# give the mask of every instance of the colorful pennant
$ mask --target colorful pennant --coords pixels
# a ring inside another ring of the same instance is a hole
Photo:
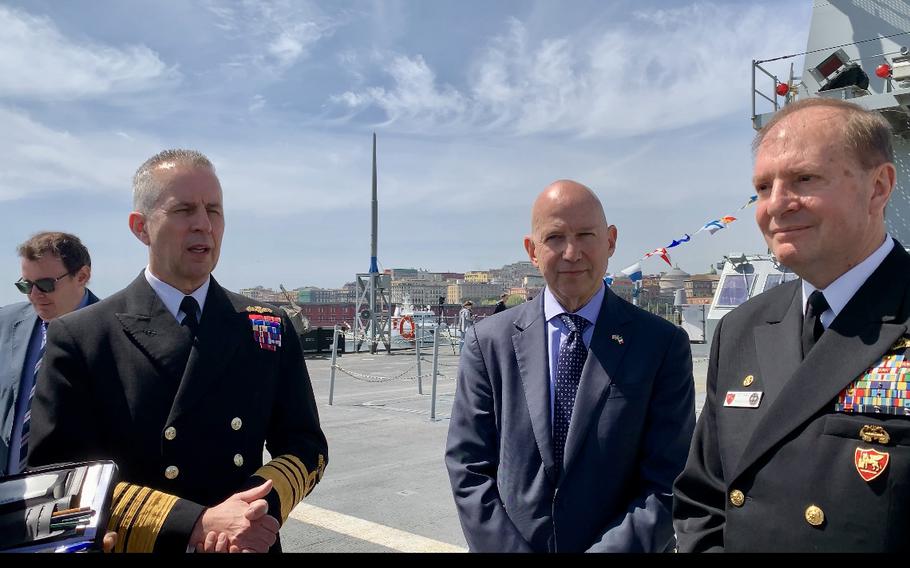
[[[671,243],[664,247],[658,248],[643,255],[640,260],[644,260],[653,256],[658,256],[664,260],[668,265],[672,266],[667,249],[676,247],[685,243],[690,242],[693,236],[704,231],[712,235],[738,219],[735,216],[727,215],[716,219],[709,221],[691,235],[687,233],[682,237],[678,239],[673,239]],[[635,263],[620,272],[629,277],[634,281],[641,280],[642,276],[640,262]],[[744,205],[738,209],[742,210],[756,202],[759,196],[753,194]],[[612,276],[610,281],[612,284]]]

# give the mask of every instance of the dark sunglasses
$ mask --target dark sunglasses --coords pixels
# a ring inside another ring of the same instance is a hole
[[[24,294],[29,295],[34,285],[43,293],[51,293],[55,291],[55,286],[56,282],[72,274],[72,272],[68,272],[56,278],[44,278],[33,281],[21,278],[16,282],[14,283],[17,289]]]

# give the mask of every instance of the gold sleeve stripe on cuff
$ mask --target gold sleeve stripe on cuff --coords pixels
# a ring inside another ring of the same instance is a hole
[[[308,485],[308,471],[305,465],[293,455],[288,454],[277,457],[275,461],[278,461],[294,471],[299,484],[300,492],[300,501],[310,492],[310,488]]]
[[[292,510],[304,497],[310,493],[322,476],[324,469],[325,461],[323,456],[319,455],[317,468],[311,472],[298,457],[291,454],[283,454],[276,457],[268,463],[262,466],[255,474],[266,479],[271,479],[280,501],[282,522],[286,520]]]
[[[301,468],[291,458],[295,456],[287,455],[286,455],[276,457],[274,462],[282,464],[291,471],[292,471],[295,478],[300,481],[305,480],[307,471],[306,467]]]
[[[145,487],[120,482],[115,489],[111,518],[107,529],[119,533],[115,552],[152,552],[158,534],[168,514],[176,502],[177,497]]]
[[[133,520],[138,510],[139,506],[145,499],[151,491],[149,488],[138,486],[131,486],[125,491],[121,500],[117,502],[114,508],[114,515],[117,519],[116,530],[118,534],[117,551],[122,552],[127,550],[129,535],[132,526]]]
[[[298,502],[303,496],[303,482],[298,473],[292,468],[283,462],[278,460],[274,460],[269,464],[282,472],[288,480],[290,488],[292,492],[291,498],[294,503]]]
[[[138,499],[135,505],[131,504],[128,510],[134,512],[129,525],[123,534],[123,539],[125,543],[125,550],[128,552],[136,551],[135,538],[139,531],[138,519],[155,490],[144,487],[139,493],[142,499]]]
[[[128,547],[128,552],[151,552],[154,548],[157,537],[168,515],[178,498],[174,496],[154,490],[142,508],[133,525],[133,532]]]
[[[125,494],[129,491],[135,491],[134,487],[121,481],[115,488],[111,508],[111,514],[106,530],[117,532],[122,518],[123,504],[125,501]],[[113,552],[123,552],[123,541],[119,536]]]
[[[256,475],[272,481],[274,490],[277,492],[281,509],[280,514],[282,524],[287,519],[291,511],[296,503],[293,499],[293,490],[286,473],[269,462],[254,473]]]
[[[119,500],[124,491],[125,491],[131,486],[125,482],[118,482],[113,492],[112,498],[114,503]]]
[[[115,491],[115,495],[112,504],[112,510],[111,517],[109,521],[108,530],[120,532],[124,513],[130,505],[141,487],[121,482],[118,486],[121,491]],[[118,538],[118,548],[121,548],[123,540]]]
[[[305,480],[304,493],[304,497],[310,493],[318,482],[322,477],[324,470],[324,457],[319,455],[317,468],[310,473],[306,467],[300,459],[293,455],[288,454],[280,456],[295,465],[298,469],[302,471],[303,479]]]
[[[276,479],[274,481],[281,485],[283,490],[278,492],[282,494],[287,490],[289,502],[295,502],[297,498],[297,494],[296,483],[292,472],[288,471],[287,467],[275,461],[266,464],[276,472]],[[282,501],[284,501],[284,497],[282,495]]]

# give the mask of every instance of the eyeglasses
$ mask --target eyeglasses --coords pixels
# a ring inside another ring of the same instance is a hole
[[[16,282],[14,283],[17,289],[24,294],[29,295],[34,285],[43,293],[51,293],[55,291],[55,284],[60,280],[72,274],[72,272],[68,272],[56,278],[43,278],[33,281],[21,278]]]

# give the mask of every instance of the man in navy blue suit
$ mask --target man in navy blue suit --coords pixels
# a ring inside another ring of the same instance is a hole
[[[86,286],[91,276],[91,262],[88,250],[76,236],[60,232],[42,232],[34,235],[17,248],[21,262],[21,278],[14,284],[29,300],[0,308],[0,437],[0,475],[11,475],[21,472],[26,461],[30,426],[30,409],[36,373],[42,357],[47,324],[56,318],[99,300]]]
[[[483,320],[468,331],[461,357],[445,458],[461,523],[470,549],[479,552],[658,552],[673,549],[675,542],[671,519],[671,483],[683,469],[694,426],[694,388],[689,341],[683,330],[624,301],[604,286],[603,278],[616,243],[617,229],[607,223],[600,201],[589,188],[567,179],[552,183],[537,199],[532,210],[532,234],[523,241],[531,260],[540,270],[548,286],[534,300]]]

